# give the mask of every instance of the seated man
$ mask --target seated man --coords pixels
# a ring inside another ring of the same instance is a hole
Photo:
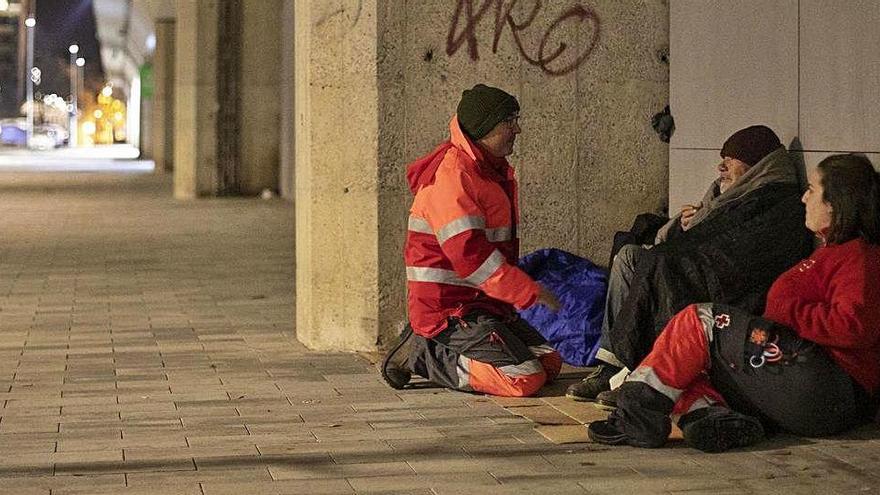
[[[764,126],[752,126],[738,131],[728,138],[721,150],[722,162],[718,164],[719,178],[713,182],[699,205],[687,205],[658,232],[655,246],[650,249],[632,245],[624,246],[614,258],[610,275],[605,316],[597,359],[605,363],[584,380],[569,387],[566,396],[575,400],[594,400],[599,393],[610,389],[610,379],[624,367],[632,369],[647,355],[656,337],[670,318],[689,303],[712,300],[738,306],[748,311],[761,312],[766,292],[773,280],[787,268],[808,254],[812,247],[809,234],[803,226],[804,210],[799,200],[800,188],[797,171],[790,156],[772,130]]]
[[[547,291],[516,266],[518,258],[516,179],[505,157],[512,153],[518,127],[519,105],[514,97],[501,90],[480,84],[464,92],[450,126],[451,139],[407,167],[407,177],[414,195],[404,253],[408,283],[408,304],[410,323],[382,363],[382,376],[393,388],[400,389],[407,385],[413,372],[448,388],[506,396],[530,396],[560,372],[561,357],[534,328],[520,318],[513,308],[525,308],[537,303],[555,310],[560,306],[554,295]]]

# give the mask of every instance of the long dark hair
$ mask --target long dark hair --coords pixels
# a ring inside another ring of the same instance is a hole
[[[823,190],[823,200],[832,206],[831,224],[826,237],[827,244],[840,244],[859,237],[871,244],[880,244],[880,175],[865,156],[851,154],[829,156],[820,162],[817,169],[821,172],[821,183]]]

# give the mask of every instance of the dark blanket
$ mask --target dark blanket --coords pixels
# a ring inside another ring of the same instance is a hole
[[[652,348],[654,341],[670,318],[689,304],[700,302],[726,303],[756,314],[762,314],[766,294],[771,284],[780,274],[811,253],[813,248],[811,235],[804,225],[804,207],[800,200],[800,189],[796,184],[772,182],[724,206],[711,218],[653,248],[639,261],[629,295],[609,333],[610,349],[629,369],[634,369]]]

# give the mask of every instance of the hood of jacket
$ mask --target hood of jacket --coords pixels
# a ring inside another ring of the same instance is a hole
[[[450,139],[440,144],[432,151],[407,165],[407,181],[411,191],[414,195],[423,187],[433,184],[435,175],[446,154],[452,149],[457,150],[462,158],[466,156],[465,160],[478,166],[478,170],[489,178],[499,181],[512,178],[513,171],[506,159],[494,157],[467,136],[461,128],[456,116],[453,116],[449,124]]]

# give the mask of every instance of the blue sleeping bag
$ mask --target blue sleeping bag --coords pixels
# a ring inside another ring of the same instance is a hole
[[[519,267],[556,295],[562,306],[558,313],[553,313],[542,305],[535,305],[520,312],[521,317],[535,327],[561,355],[565,362],[574,366],[591,366],[596,364],[595,357],[601,332],[607,286],[607,272],[586,259],[558,249],[541,249],[522,257],[519,262]]]

